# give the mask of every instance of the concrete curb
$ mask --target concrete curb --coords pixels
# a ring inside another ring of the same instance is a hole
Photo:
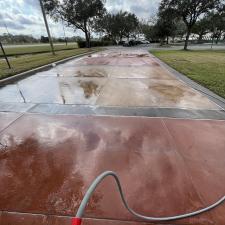
[[[25,78],[29,76],[34,75],[35,73],[44,71],[49,69],[52,68],[52,63],[55,63],[57,65],[64,63],[68,61],[88,55],[98,52],[99,51],[92,51],[90,52],[84,53],[77,55],[73,56],[60,60],[53,62],[49,64],[44,65],[30,70],[20,73],[4,79],[0,80],[0,87],[4,86],[8,84],[10,84]]]
[[[215,103],[219,106],[224,110],[225,110],[225,99],[218,95],[213,92],[205,87],[202,86],[189,78],[185,75],[179,72],[170,66],[154,55],[150,52],[150,54],[154,57],[157,62],[171,72],[176,77],[181,80],[194,89],[200,92],[204,95],[208,97],[211,101]]]

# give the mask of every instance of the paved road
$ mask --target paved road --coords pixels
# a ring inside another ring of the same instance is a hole
[[[103,52],[74,60],[0,89],[0,211],[0,221],[2,225],[9,224],[18,225],[35,224],[42,225],[71,224],[71,219],[91,181],[100,173],[106,170],[113,170],[119,174],[129,205],[140,213],[156,216],[166,216],[189,212],[203,207],[214,202],[225,194],[225,136],[225,120],[223,108],[182,81],[176,74],[172,73],[144,49],[114,48]],[[151,224],[141,222],[129,215],[122,205],[114,183],[111,179],[107,179],[96,191],[87,208],[83,225],[129,225]],[[194,218],[168,223],[169,224],[225,224],[225,206],[223,205],[213,211]]]
[[[208,44],[189,44],[188,48],[191,50],[212,50],[210,49],[217,50],[225,50],[225,44],[213,44],[213,45],[209,43],[210,44],[206,43]],[[181,45],[172,45],[169,47],[160,47],[159,44],[151,44],[149,47],[149,48],[155,50],[153,49],[160,50],[182,50],[184,46],[185,45],[179,44]]]
[[[45,46],[49,46],[49,43],[34,43],[32,44],[25,44],[11,45],[4,45],[4,48],[18,48],[22,47],[20,48],[29,47],[38,47]],[[65,43],[54,43],[55,46],[65,45]],[[68,43],[70,45],[75,43]]]

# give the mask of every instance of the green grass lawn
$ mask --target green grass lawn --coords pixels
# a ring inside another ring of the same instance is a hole
[[[152,50],[151,53],[175,69],[200,84],[206,87],[214,92],[219,95],[225,98],[225,51],[219,50],[196,50],[192,51],[174,50]]]
[[[13,57],[9,58],[10,63],[13,68],[14,69],[8,69],[6,62],[2,59],[0,59],[0,79],[2,79],[31,69],[47,64],[66,58],[88,52],[94,50],[87,49],[83,49],[65,50],[56,52],[56,55],[54,56],[50,53],[46,53],[31,55],[22,55],[24,56]],[[98,49],[93,49],[96,50],[100,50]]]
[[[20,55],[27,54],[44,53],[51,52],[51,49],[49,44],[42,44],[44,45],[34,46],[36,45],[31,46],[27,46],[21,47],[23,46],[14,47],[10,47],[4,46],[5,51],[8,56]],[[78,47],[77,43],[68,43],[68,45],[64,44],[56,45],[58,44],[54,45],[55,52],[56,51],[67,50],[71,50],[77,48],[79,48]],[[2,51],[0,49],[0,57],[4,56],[3,55]]]

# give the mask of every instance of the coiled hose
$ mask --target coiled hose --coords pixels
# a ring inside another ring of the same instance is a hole
[[[130,208],[125,199],[121,185],[118,177],[117,174],[111,171],[107,171],[98,176],[91,185],[85,195],[83,199],[77,212],[76,217],[72,219],[72,225],[80,225],[82,221],[82,219],[86,206],[90,199],[93,193],[96,189],[97,187],[106,177],[111,176],[114,178],[117,184],[123,204],[130,213],[136,217],[145,221],[152,221],[150,222],[157,221],[167,221],[178,220],[198,215],[208,211],[218,206],[224,202],[225,200],[225,196],[213,204],[203,209],[198,210],[190,213],[179,215],[167,217],[153,217],[145,216],[135,212],[135,211]]]

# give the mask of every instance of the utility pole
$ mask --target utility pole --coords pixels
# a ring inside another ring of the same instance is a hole
[[[7,57],[6,53],[5,52],[2,44],[0,40],[0,46],[6,61],[9,68],[10,70],[12,68]]]
[[[44,6],[42,0],[38,0],[40,1],[40,4],[44,20],[46,28],[48,35],[49,40],[52,52],[53,55],[55,55],[55,53],[52,39],[49,28],[47,20],[45,11]]]
[[[63,33],[64,31],[64,37],[66,44],[67,47],[68,43],[65,30],[64,23],[62,19]]]

